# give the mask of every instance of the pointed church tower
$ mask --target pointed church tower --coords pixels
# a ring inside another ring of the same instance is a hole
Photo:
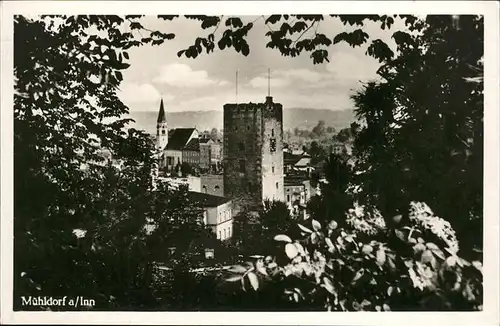
[[[166,115],[163,102],[163,99],[161,99],[160,108],[157,120],[157,145],[158,149],[163,150],[166,146],[168,143],[168,129]]]

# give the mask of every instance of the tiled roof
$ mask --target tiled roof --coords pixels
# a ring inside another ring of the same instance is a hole
[[[176,128],[178,129],[174,129],[169,132],[168,143],[166,147],[167,150],[181,150],[186,146],[189,139],[195,130],[195,128]]]
[[[190,140],[186,146],[184,146],[183,150],[194,151],[199,151],[200,149],[199,144],[199,140],[198,138],[194,138]]]
[[[286,152],[284,152],[284,163],[285,165],[289,164],[293,165],[298,162],[301,158],[301,155],[297,155]]]
[[[230,199],[223,197],[208,194],[199,192],[195,192],[191,191],[189,193],[189,199],[199,204],[204,207],[217,207],[230,201]]]

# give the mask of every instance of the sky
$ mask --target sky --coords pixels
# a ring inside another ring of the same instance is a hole
[[[263,102],[268,92],[268,67],[271,72],[271,94],[276,102],[282,103],[285,108],[292,107],[338,110],[353,108],[350,95],[362,86],[362,82],[374,79],[379,65],[376,60],[365,55],[367,45],[355,49],[343,42],[329,47],[329,62],[315,65],[307,52],[295,58],[282,56],[277,49],[268,49],[265,45],[269,40],[264,34],[269,30],[262,19],[257,19],[247,38],[250,48],[250,54],[246,57],[236,52],[232,48],[221,51],[216,47],[215,52],[209,54],[203,53],[195,59],[176,56],[177,52],[193,44],[196,37],[208,35],[213,29],[202,30],[199,22],[181,17],[171,21],[164,21],[150,16],[141,21],[146,28],[176,34],[175,39],[158,46],[147,45],[129,50],[130,62],[131,66],[124,73],[124,80],[120,88],[119,96],[131,111],[157,111],[162,97],[168,112],[218,110],[222,110],[224,103],[236,103],[236,71],[238,71],[238,102]],[[397,21],[390,31],[380,29],[379,24],[369,23],[364,29],[372,39],[380,38],[394,48],[394,43],[389,36],[397,29],[401,29],[405,24]],[[325,34],[331,38],[340,32],[354,30],[356,27],[346,26],[336,19],[328,17],[319,26],[317,32]],[[256,20],[258,16],[239,16],[244,23]],[[221,25],[217,33],[222,32],[225,26]]]

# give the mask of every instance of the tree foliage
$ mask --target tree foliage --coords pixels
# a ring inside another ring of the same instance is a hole
[[[424,201],[433,207],[439,215],[444,216],[451,222],[463,241],[468,244],[465,248],[481,248],[483,157],[483,82],[469,82],[477,73],[475,67],[482,66],[483,48],[483,22],[481,17],[469,16],[459,16],[459,26],[454,25],[448,16],[428,16],[425,22],[428,26],[418,38],[399,32],[393,36],[398,43],[399,56],[394,59],[386,59],[379,71],[384,81],[369,83],[353,96],[358,117],[366,122],[356,139],[355,150],[359,159],[358,166],[359,171],[358,182],[361,186],[360,198],[364,198],[378,206],[389,215],[394,214],[412,200]]]
[[[378,23],[382,29],[389,29],[394,23],[396,19],[402,19],[411,31],[418,31],[425,27],[424,22],[411,15],[362,15],[272,15],[267,17],[262,16],[250,22],[243,22],[240,17],[210,16],[185,16],[188,18],[198,20],[202,29],[211,29],[206,37],[197,37],[194,44],[185,49],[178,52],[179,57],[195,58],[204,52],[209,53],[214,52],[217,47],[221,50],[232,48],[238,53],[246,56],[251,52],[246,38],[258,20],[262,19],[269,30],[265,35],[268,39],[267,48],[277,49],[284,56],[295,57],[303,53],[308,53],[314,64],[319,64],[329,60],[329,47],[340,42],[345,42],[353,48],[370,42],[367,53],[379,59],[392,57],[391,51],[381,39],[370,40],[370,35],[362,28],[367,21]],[[343,25],[358,26],[356,30],[329,35],[318,32],[318,28],[324,19],[338,19]],[[226,29],[219,33],[216,32],[222,25]]]
[[[186,191],[172,191],[165,185],[154,182],[157,165],[153,155],[153,145],[146,134],[137,130],[124,128],[128,120],[121,118],[129,110],[118,98],[117,91],[122,78],[121,71],[129,66],[126,49],[138,45],[158,42],[172,36],[151,32],[151,40],[138,40],[130,33],[123,33],[120,29],[127,19],[113,16],[69,16],[45,17],[36,21],[19,16],[15,18],[14,65],[16,79],[14,105],[14,231],[15,235],[14,252],[14,307],[19,309],[21,296],[83,296],[96,299],[96,309],[127,309],[154,306],[155,302],[150,286],[155,261],[162,258],[166,238],[181,231],[194,236],[204,231],[199,221],[200,212],[186,200]],[[131,30],[141,27],[130,22]]]
[[[228,281],[239,281],[251,291],[264,291],[268,288],[276,288],[278,283],[281,287],[284,302],[288,302],[288,310],[321,309],[332,311],[354,311],[461,310],[482,310],[482,265],[480,261],[469,262],[458,256],[458,241],[450,224],[434,215],[426,204],[411,202],[408,211],[409,218],[405,223],[398,216],[392,217],[397,226],[388,227],[379,211],[358,206],[348,211],[346,227],[340,227],[335,220],[321,223],[313,219],[308,226],[299,224],[302,236],[293,239],[281,233],[275,237],[287,259],[284,264],[272,255],[257,261],[247,268],[233,269],[233,276]],[[262,304],[278,304],[268,301]]]
[[[313,196],[307,204],[307,208],[310,215],[316,220],[323,222],[335,219],[342,215],[351,207],[353,197],[350,193],[350,187],[352,183],[352,170],[347,161],[347,157],[331,153],[325,162],[324,167],[326,183],[319,184],[320,190],[320,195]]]
[[[239,249],[240,253],[244,256],[248,256],[257,254],[262,255],[276,246],[272,240],[275,234],[285,231],[293,232],[294,221],[290,214],[289,210],[285,203],[278,201],[272,201],[266,200],[258,211],[254,211],[246,209],[241,212],[235,217],[234,234],[233,240]]]

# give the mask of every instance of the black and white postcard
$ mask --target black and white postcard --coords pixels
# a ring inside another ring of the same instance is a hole
[[[494,325],[499,323],[499,61],[499,7],[497,2],[368,1],[364,2],[248,1],[123,2],[87,1],[6,1],[1,4],[1,322],[16,324],[213,324],[376,325],[394,324]]]

